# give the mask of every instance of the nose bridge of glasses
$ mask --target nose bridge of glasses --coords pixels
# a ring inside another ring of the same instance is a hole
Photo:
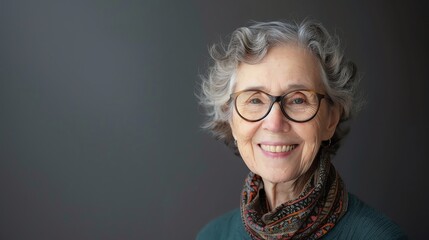
[[[272,103],[270,107],[269,112],[266,114],[270,114],[270,113],[272,110],[274,104],[277,103],[278,103],[278,109],[281,113],[282,118],[293,121],[297,121],[293,119],[288,115],[286,107],[284,103],[284,99],[287,97],[287,93],[286,95],[278,96],[270,96]]]
[[[274,96],[268,95],[271,99],[271,104],[268,110],[267,115],[271,113],[273,110],[275,103],[278,103],[278,111],[280,111],[282,116],[287,118],[286,114],[283,108],[284,108],[282,102],[284,96]]]
[[[273,97],[274,102],[279,102],[279,104],[282,100],[284,96],[273,96]]]
[[[267,93],[267,95],[270,99],[271,100],[270,109],[273,107],[274,103],[277,103],[278,102],[280,106],[282,105],[281,100],[282,102],[283,96],[276,96],[268,95]]]
[[[272,102],[271,109],[275,103],[278,103],[279,108],[285,115],[284,108],[283,100],[285,96],[285,95],[281,96],[271,96]]]
[[[269,130],[272,131],[285,131],[288,127],[286,126],[289,126],[289,121],[288,123],[289,118],[286,114],[283,108],[282,100],[282,96],[271,96],[271,103],[270,107],[265,115],[262,119],[264,119],[262,124],[264,128]]]

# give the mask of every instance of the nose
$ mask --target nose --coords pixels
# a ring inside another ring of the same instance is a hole
[[[267,130],[273,132],[286,132],[290,130],[290,125],[289,121],[284,115],[282,111],[279,103],[274,103],[269,113],[263,120],[262,127]]]

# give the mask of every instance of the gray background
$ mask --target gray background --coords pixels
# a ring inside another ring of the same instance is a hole
[[[428,1],[198,1],[2,1],[0,5],[0,239],[193,239],[197,231],[212,218],[239,206],[240,191],[247,170],[241,159],[198,127],[205,117],[194,96],[199,75],[204,73],[208,64],[207,47],[251,20],[260,21],[308,17],[320,20],[330,31],[339,34],[343,40],[347,56],[356,62],[363,77],[362,85],[368,100],[367,108],[352,122],[352,131],[334,161],[349,190],[396,221],[414,239],[425,239],[428,226],[428,171],[427,142],[428,42]]]

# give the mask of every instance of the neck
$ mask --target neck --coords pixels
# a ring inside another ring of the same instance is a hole
[[[286,202],[296,198],[299,194],[297,190],[296,189],[296,185],[294,182],[290,183],[291,182],[281,183],[274,183],[267,181],[264,180],[264,188],[268,203],[271,210]]]
[[[308,181],[311,177],[314,169],[309,169],[309,171],[298,178],[294,180],[288,182],[274,183],[267,180],[263,179],[264,185],[264,189],[268,202],[270,209],[272,210],[276,208],[282,204],[292,200],[296,200],[303,190]]]

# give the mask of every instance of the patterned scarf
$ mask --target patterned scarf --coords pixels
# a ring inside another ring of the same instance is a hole
[[[334,227],[337,221],[343,216],[347,209],[348,198],[342,180],[331,163],[329,154],[320,154],[316,159],[318,161],[318,168],[313,174],[301,193],[297,199],[284,203],[272,211],[269,211],[261,177],[251,172],[246,179],[242,194],[241,205],[241,215],[246,229],[253,239],[319,239]]]

